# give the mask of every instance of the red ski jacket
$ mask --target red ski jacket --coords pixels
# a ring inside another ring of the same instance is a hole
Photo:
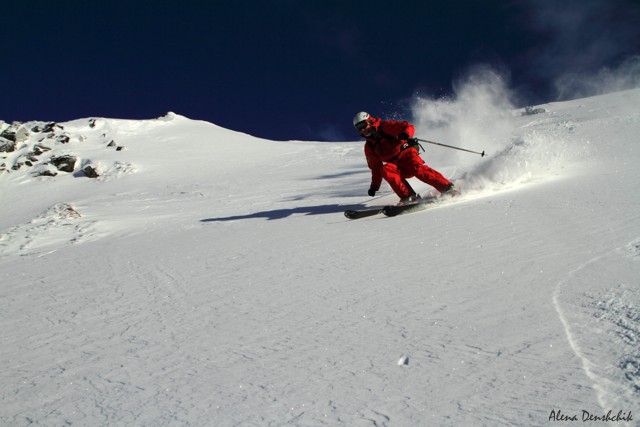
[[[364,148],[368,166],[372,172],[371,188],[379,189],[382,182],[382,168],[384,163],[393,162],[401,153],[403,144],[406,142],[406,135],[410,138],[414,137],[415,130],[413,125],[405,121],[393,121],[395,120],[384,121],[375,118],[372,124],[375,128],[374,136],[366,138],[365,148]],[[400,133],[406,134],[404,139],[399,138]]]

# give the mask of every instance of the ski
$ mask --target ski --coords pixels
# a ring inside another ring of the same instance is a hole
[[[419,200],[416,202],[404,205],[388,205],[380,207],[357,210],[348,210],[343,213],[348,219],[359,219],[377,215],[382,213],[383,214],[390,217],[398,215],[402,213],[410,212],[412,211],[426,209],[427,205],[436,202],[438,198],[429,196]]]
[[[429,205],[434,203],[440,199],[434,198],[425,198],[420,200],[413,203],[401,205],[390,205],[386,206],[382,209],[382,213],[387,217],[391,217],[406,213],[422,210],[426,209]]]
[[[378,208],[369,209],[355,210],[346,210],[344,213],[345,216],[350,219],[359,219],[380,214],[384,208],[380,207]]]

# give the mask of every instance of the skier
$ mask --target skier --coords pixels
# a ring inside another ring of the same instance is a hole
[[[432,186],[438,191],[443,194],[454,196],[459,194],[453,183],[437,171],[428,166],[420,156],[418,151],[419,143],[414,137],[414,126],[406,121],[384,120],[370,116],[367,112],[359,112],[354,116],[353,123],[356,129],[366,140],[364,149],[368,166],[371,170],[372,178],[368,194],[372,198],[380,187],[383,178],[387,181],[393,190],[400,197],[400,204],[407,204],[417,201],[420,197],[411,187],[405,179],[414,177]]]

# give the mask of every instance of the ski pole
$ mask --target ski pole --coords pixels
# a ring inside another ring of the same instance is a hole
[[[446,147],[463,151],[472,153],[477,154],[484,158],[485,154],[485,152],[483,149],[482,153],[477,152],[462,148],[444,144],[436,142],[426,140],[417,138],[414,138],[418,141]]]

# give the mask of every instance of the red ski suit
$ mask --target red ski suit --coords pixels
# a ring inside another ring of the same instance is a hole
[[[395,193],[401,198],[408,196],[413,192],[405,183],[407,178],[414,177],[432,186],[441,193],[452,183],[447,178],[425,164],[417,149],[406,144],[406,134],[412,139],[415,131],[413,125],[405,121],[384,120],[371,118],[371,125],[376,129],[371,136],[367,137],[364,150],[368,165],[372,172],[371,188],[377,191],[380,187],[383,178],[387,181]],[[399,134],[404,134],[405,140],[401,139]]]

